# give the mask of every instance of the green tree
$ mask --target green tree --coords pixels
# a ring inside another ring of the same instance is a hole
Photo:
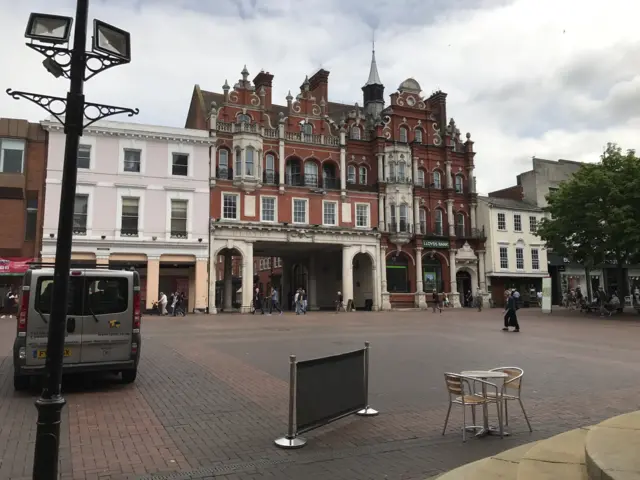
[[[616,144],[608,144],[599,163],[585,164],[567,181],[548,197],[548,205],[544,210],[551,216],[540,223],[539,235],[554,252],[583,264],[586,269],[606,262],[616,264],[618,268],[618,289],[620,295],[627,295],[627,285],[623,269],[625,263],[640,261],[640,160],[632,149],[624,153]]]

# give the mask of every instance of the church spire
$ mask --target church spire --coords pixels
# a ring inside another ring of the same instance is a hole
[[[369,75],[368,79],[365,86],[372,85],[382,85],[379,75],[375,55],[375,41],[373,41],[372,52],[372,57]]]

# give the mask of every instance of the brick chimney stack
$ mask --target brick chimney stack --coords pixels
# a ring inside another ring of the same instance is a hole
[[[328,77],[330,73],[329,71],[323,69],[319,69],[309,80],[310,86],[310,91],[312,95],[316,98],[318,105],[323,98],[327,102],[329,101],[328,96]]]
[[[264,87],[266,95],[265,96],[265,104],[264,106],[266,109],[270,109],[272,104],[272,83],[274,76],[268,72],[261,71],[259,74],[257,74],[253,81],[255,88],[256,92],[259,92],[261,87]]]

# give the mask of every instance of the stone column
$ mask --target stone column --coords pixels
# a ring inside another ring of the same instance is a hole
[[[446,200],[447,208],[447,216],[449,231],[449,236],[451,237],[455,236],[455,220],[453,210],[453,206],[454,200],[452,199],[448,199]]]
[[[422,262],[423,246],[417,246],[415,250],[416,266],[416,284],[417,288],[416,295],[416,306],[419,308],[427,308],[424,291]]]
[[[159,300],[159,270],[160,264],[159,257],[152,257],[148,256],[147,259],[146,291],[145,306],[147,310],[151,310],[153,302]],[[167,298],[169,298],[169,292],[163,292],[167,294]]]
[[[451,160],[447,160],[445,163],[446,167],[446,174],[445,172],[446,180],[446,187],[449,189],[453,188],[452,169],[452,164]]]
[[[414,197],[413,213],[414,219],[414,233],[422,233],[420,230],[420,198],[418,197]]]
[[[253,243],[247,241],[246,244],[242,265],[242,301],[241,312],[244,313],[250,312],[251,308],[251,303],[253,296],[253,279],[254,273],[253,250]]]
[[[232,278],[233,280],[232,263],[232,253],[228,251],[224,256],[224,275],[223,308],[225,313],[228,313],[232,311],[233,299],[233,285]]]
[[[208,313],[213,314],[217,314],[216,299],[216,293],[217,271],[217,255],[210,255],[209,260],[208,290]]]
[[[380,282],[378,265],[380,256],[377,247],[376,249],[376,254],[372,260],[373,291],[373,301],[372,310],[377,312],[380,308]]]
[[[378,201],[379,204],[378,209],[378,228],[380,231],[384,231],[385,227],[385,194],[379,194]]]
[[[452,248],[449,252],[450,280],[451,289],[450,298],[451,302],[454,307],[460,307],[459,293],[457,291],[457,286],[456,275],[457,271],[455,254],[456,256],[456,250]]]
[[[384,154],[382,153],[378,153],[377,155],[376,153],[378,165],[378,181],[380,182],[384,182],[384,163],[383,158],[384,160]]]
[[[205,258],[197,258],[195,269],[195,303],[191,305],[192,311],[204,312],[208,304],[208,283],[207,266],[208,260]]]
[[[486,285],[485,254],[485,250],[478,250],[477,252],[479,260],[479,280],[480,288],[483,293],[487,293]]]
[[[418,158],[412,157],[412,183],[415,185],[417,181],[418,177]]]
[[[317,287],[316,283],[317,267],[316,257],[312,254],[309,258],[308,281],[308,289],[309,287],[308,296],[308,300],[309,310],[319,310],[317,299]]]
[[[343,130],[340,133],[340,172],[341,194],[342,197],[346,197],[346,134]]]
[[[286,171],[285,162],[285,143],[284,139],[285,135],[285,126],[281,122],[278,126],[279,136],[279,147],[278,152],[279,158],[278,157],[279,179],[279,191],[283,193],[285,186],[285,175]]]
[[[472,204],[471,202],[470,215],[471,227],[472,231],[476,229],[477,227],[477,203],[473,202]]]
[[[290,310],[291,306],[289,301],[288,303],[288,295],[290,288],[290,263],[288,259],[282,258],[281,290],[279,293],[280,305],[282,309]]]
[[[468,191],[471,193],[475,193],[474,167],[473,165],[467,167],[467,177]]]
[[[342,288],[343,300],[346,307],[349,300],[353,300],[353,268],[351,250],[350,246],[343,245],[342,250]]]
[[[389,294],[387,290],[386,262],[387,247],[384,245],[380,245],[380,267],[381,289],[381,310],[385,310],[387,311],[391,309]]]

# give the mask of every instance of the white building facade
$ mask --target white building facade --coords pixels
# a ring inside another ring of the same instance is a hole
[[[159,297],[159,293],[185,292],[188,311],[205,311],[208,304],[208,272],[210,201],[209,178],[209,149],[214,144],[207,131],[106,121],[88,127],[81,138],[78,154],[78,177],[75,202],[72,262],[89,266],[108,265],[112,268],[134,268],[140,272],[142,297],[148,310]],[[65,137],[62,124],[49,120],[41,123],[49,133],[48,157],[42,255],[43,262],[55,261]]]
[[[547,267],[547,254],[544,243],[537,235],[537,227],[544,215],[541,208],[533,204],[513,199],[478,196],[478,222],[484,226],[487,237],[486,246],[486,283],[494,305],[504,305],[504,291],[511,288],[517,288],[524,302],[536,304],[535,292],[541,291],[542,278],[548,276]]]

